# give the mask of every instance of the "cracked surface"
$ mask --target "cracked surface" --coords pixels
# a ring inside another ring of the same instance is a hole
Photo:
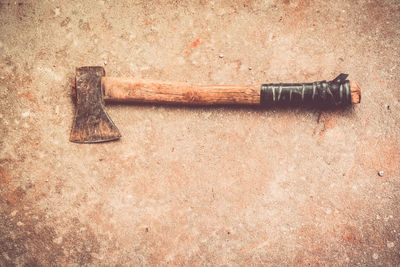
[[[400,264],[400,209],[400,107],[399,103],[400,23],[400,3],[394,0],[334,1],[305,0],[229,1],[115,1],[2,1],[0,5],[0,219],[0,265],[178,265],[329,265],[396,266]],[[196,108],[142,105],[107,105],[106,110],[123,134],[119,142],[90,145],[79,145],[68,141],[74,112],[70,87],[77,65],[105,65],[107,75],[208,84],[287,82],[309,82],[333,78],[343,71],[362,88],[362,103],[349,110],[326,112],[311,109],[265,110],[246,108]]]

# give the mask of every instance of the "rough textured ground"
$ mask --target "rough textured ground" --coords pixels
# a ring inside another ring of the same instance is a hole
[[[0,0],[0,265],[168,265],[273,265],[329,265],[398,266],[400,262],[400,49],[400,2],[371,0],[345,1],[302,0],[226,1],[12,1]],[[359,82],[363,90],[362,104],[345,111],[321,112],[313,109],[265,110],[246,108],[199,108],[115,105],[106,108],[124,136],[119,142],[82,146],[68,141],[74,108],[69,94],[75,66],[104,64],[108,75],[183,81],[206,84],[281,82],[301,82],[331,79],[341,72],[350,73],[350,78]],[[384,171],[382,178],[377,171]]]

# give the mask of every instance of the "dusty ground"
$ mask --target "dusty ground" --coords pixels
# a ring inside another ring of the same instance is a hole
[[[0,135],[0,265],[199,265],[337,265],[398,266],[400,262],[400,88],[400,1],[378,1],[269,0],[259,1],[14,1],[0,0]],[[230,108],[198,108],[116,105],[106,107],[124,137],[118,142],[93,145],[81,145],[68,142],[74,109],[70,96],[70,88],[75,66],[104,64],[108,75],[183,81],[206,84],[223,83],[300,82],[331,79],[341,72],[350,73],[350,78],[359,82],[363,91],[362,104],[345,111],[321,112],[313,109],[269,110]],[[384,171],[382,178],[377,171]]]

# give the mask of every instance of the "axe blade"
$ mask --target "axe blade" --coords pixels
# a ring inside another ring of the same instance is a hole
[[[104,101],[101,83],[101,79],[105,74],[104,68],[96,66],[88,66],[86,67],[81,67],[76,69],[76,110],[70,137],[70,141],[78,143],[96,143],[110,141],[118,139],[122,136],[121,135],[118,129],[104,110]]]

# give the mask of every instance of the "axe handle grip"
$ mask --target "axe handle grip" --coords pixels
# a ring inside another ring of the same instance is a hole
[[[108,101],[123,102],[139,102],[162,103],[176,103],[200,105],[237,104],[248,104],[252,105],[260,103],[260,91],[261,85],[198,85],[186,83],[149,80],[130,78],[102,77],[102,87],[104,94],[104,100]]]
[[[175,103],[199,105],[222,105],[241,104],[254,105],[261,104],[266,105],[260,98],[262,89],[264,96],[270,89],[274,93],[279,86],[274,84],[240,85],[200,85],[185,83],[160,81],[130,78],[102,77],[102,88],[104,95],[104,100],[116,102],[137,102],[160,103]],[[360,89],[356,82],[350,82],[349,87],[351,94],[348,104],[355,104],[360,102]],[[289,84],[286,90],[298,90],[299,86],[308,86],[308,84]],[[274,103],[266,104],[268,106],[277,105]]]

